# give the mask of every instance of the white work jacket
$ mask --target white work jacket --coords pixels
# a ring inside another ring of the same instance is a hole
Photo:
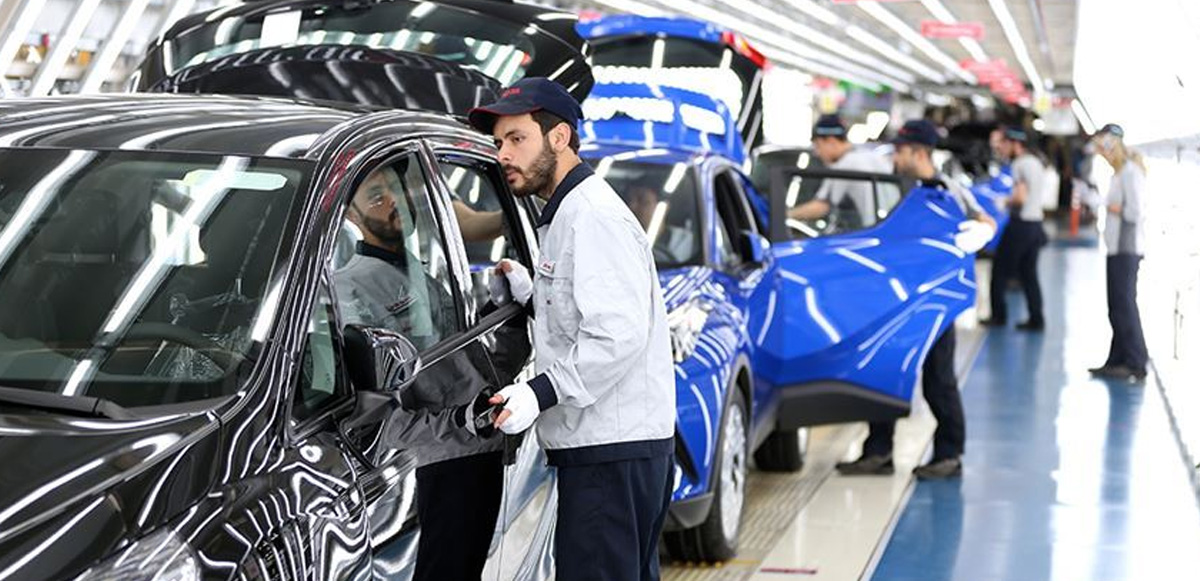
[[[668,455],[672,452],[676,417],[674,371],[665,306],[650,245],[642,227],[615,191],[582,162],[566,176],[548,203],[538,224],[540,255],[534,272],[534,338],[537,376],[529,381],[543,410],[536,423],[537,435],[552,465],[575,465]]]

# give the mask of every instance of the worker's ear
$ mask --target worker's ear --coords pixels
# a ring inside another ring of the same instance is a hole
[[[551,149],[556,154],[561,153],[569,147],[571,131],[568,125],[565,123],[559,123],[552,128],[549,134]]]

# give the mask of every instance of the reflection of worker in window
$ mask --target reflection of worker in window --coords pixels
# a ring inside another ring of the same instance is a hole
[[[660,201],[658,189],[645,184],[632,184],[620,194],[641,225],[652,238],[651,242],[656,260],[660,262],[667,261],[678,264],[688,260],[692,257],[695,240],[691,230],[666,223],[667,201]],[[656,213],[662,213],[656,233],[650,231]]]
[[[397,190],[403,190],[395,169],[382,168],[371,173],[357,189],[347,211],[347,219],[358,227],[364,238],[357,243],[355,254],[346,265],[334,273],[334,281],[345,324],[358,324],[389,329],[402,334],[421,350],[427,348],[440,340],[441,301],[431,303],[431,297],[440,297],[435,283],[429,279],[419,258],[406,248],[405,240],[413,233],[415,214],[407,195],[397,197]]]
[[[813,199],[789,210],[788,217],[797,220],[814,220],[830,217],[830,230],[836,220],[841,222],[844,227],[851,228],[874,224],[875,220],[870,215],[874,210],[872,183],[862,180],[847,180],[826,178]],[[884,158],[867,151],[855,149],[848,139],[848,132],[840,117],[836,115],[821,115],[813,131],[813,146],[815,154],[831,170],[883,173],[892,173],[891,164]]]

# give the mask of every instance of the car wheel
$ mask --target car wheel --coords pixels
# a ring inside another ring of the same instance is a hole
[[[800,429],[774,431],[754,453],[757,468],[764,471],[777,472],[794,472],[800,470],[803,466],[803,440]]]
[[[724,561],[734,557],[736,553],[746,492],[746,480],[748,468],[747,423],[746,403],[741,393],[734,387],[734,393],[724,415],[722,426],[720,454],[713,480],[713,504],[705,521],[695,528],[663,534],[664,540],[669,554],[677,560],[707,562]]]

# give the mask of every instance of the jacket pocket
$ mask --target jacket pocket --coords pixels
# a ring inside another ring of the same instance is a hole
[[[551,334],[561,337],[573,337],[578,330],[579,320],[573,290],[572,280],[566,275],[551,275],[540,272],[537,280],[539,301],[538,309],[548,317],[546,323]]]

